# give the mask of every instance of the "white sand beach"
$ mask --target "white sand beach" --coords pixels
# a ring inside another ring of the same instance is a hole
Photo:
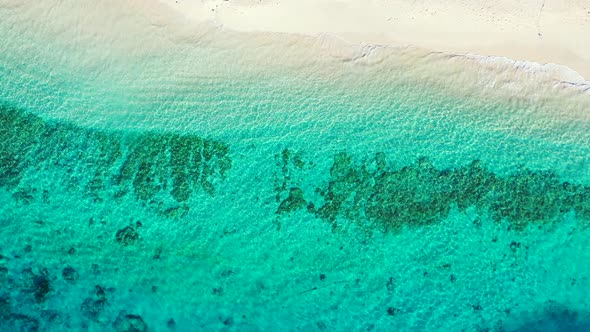
[[[168,128],[182,125],[180,117],[200,116],[197,122],[208,125],[200,129],[225,131],[230,126],[243,126],[231,121],[216,103],[201,103],[204,91],[193,87],[216,86],[210,82],[243,82],[245,89],[252,89],[253,82],[281,88],[340,89],[350,95],[368,93],[385,94],[384,87],[392,91],[402,91],[407,87],[444,91],[444,95],[485,101],[536,103],[535,113],[589,121],[588,102],[590,88],[590,76],[589,43],[583,43],[590,27],[581,0],[564,9],[547,2],[542,10],[541,22],[548,21],[540,33],[533,23],[533,7],[510,5],[505,1],[481,11],[468,4],[430,6],[426,12],[427,3],[369,2],[361,7],[348,0],[331,3],[324,0],[296,2],[210,1],[127,0],[23,2],[19,0],[0,0],[0,30],[5,38],[0,53],[0,61],[16,64],[8,73],[7,79],[24,84],[31,74],[40,88],[25,90],[17,87],[5,94],[16,100],[23,100],[22,93],[30,93],[30,101],[39,100],[40,94],[52,101],[51,116],[93,126],[151,127],[155,121]],[[190,107],[208,111],[195,113],[181,111],[190,105],[165,108],[177,111],[164,116],[152,109],[178,90],[180,95],[193,94],[192,99],[201,104]],[[69,112],[67,105],[84,105],[84,112]],[[106,96],[118,102],[105,106],[97,96]],[[66,83],[55,84],[55,77],[62,77]],[[79,88],[63,90],[62,86],[75,86]],[[27,64],[25,73],[21,64]]]
[[[590,78],[590,2],[582,0],[561,1],[541,0],[524,0],[473,1],[455,0],[447,1],[425,0],[383,0],[379,1],[333,0],[159,0],[191,20],[199,22],[211,22],[226,29],[251,32],[277,32],[309,35],[332,34],[354,43],[377,45],[410,45],[442,52],[504,57],[516,60],[568,66],[586,79]],[[582,77],[570,74],[567,79],[573,81],[581,81]]]

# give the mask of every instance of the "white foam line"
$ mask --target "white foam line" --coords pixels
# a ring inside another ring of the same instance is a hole
[[[456,53],[432,50],[430,54],[437,54],[450,57],[461,57],[465,59],[486,64],[498,64],[512,67],[520,71],[529,72],[535,74],[557,74],[561,79],[555,79],[554,82],[557,86],[564,86],[570,88],[574,88],[579,91],[590,94],[590,80],[585,80],[583,76],[571,68],[564,65],[551,63],[542,64],[537,62],[524,60],[517,60],[502,56],[483,55],[474,53]],[[413,47],[417,47],[411,44],[405,45],[381,44],[353,43],[338,35],[329,33],[320,33],[314,37],[320,39],[325,36],[338,40],[347,46],[352,47],[359,47],[361,54],[351,59],[354,61],[362,58],[369,57],[377,50],[382,49],[395,49]]]

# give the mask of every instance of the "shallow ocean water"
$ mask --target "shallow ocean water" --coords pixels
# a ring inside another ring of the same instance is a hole
[[[0,1],[0,28],[4,41],[0,55],[0,281],[1,330],[94,331],[143,331],[276,330],[293,331],[584,331],[590,329],[590,252],[590,146],[589,95],[552,85],[541,75],[502,65],[494,69],[454,58],[405,49],[363,51],[352,59],[319,53],[324,49],[304,38],[288,42],[245,35],[243,44],[230,32],[211,30],[190,38],[194,32],[165,28],[140,15],[130,15],[134,9],[81,2],[98,12],[95,17],[80,16],[89,8],[70,2],[16,5]],[[107,30],[97,17],[114,19]]]

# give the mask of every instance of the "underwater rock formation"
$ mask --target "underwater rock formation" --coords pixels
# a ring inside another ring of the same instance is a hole
[[[27,203],[35,199],[35,194],[47,191],[25,187],[21,182],[28,171],[43,173],[59,174],[58,180],[69,190],[80,190],[95,201],[132,195],[166,217],[183,217],[189,209],[187,203],[192,196],[201,189],[209,195],[214,195],[216,182],[224,180],[232,164],[229,154],[229,147],[225,143],[192,135],[157,132],[105,132],[46,120],[21,110],[0,104],[0,186],[13,190],[15,199]]]
[[[139,239],[139,235],[135,226],[134,225],[130,225],[123,228],[117,231],[115,238],[116,238],[116,241],[125,246],[130,245],[138,241]]]
[[[36,303],[41,303],[45,301],[52,288],[49,276],[48,270],[44,268],[40,269],[37,275],[31,268],[27,268],[22,271],[22,277],[24,288],[26,293],[32,294],[34,298]]]
[[[64,279],[65,280],[71,283],[75,283],[79,278],[79,274],[75,269],[70,266],[66,266],[62,271],[62,276]]]
[[[408,226],[427,225],[444,219],[449,213],[452,206],[456,206],[461,212],[474,205],[481,213],[488,213],[494,221],[509,220],[515,229],[522,229],[530,223],[548,223],[556,221],[561,215],[573,211],[579,219],[590,220],[590,186],[561,182],[555,173],[548,171],[534,171],[523,168],[507,176],[499,176],[488,170],[482,162],[475,160],[465,166],[440,170],[436,169],[427,158],[421,158],[414,164],[395,170],[388,170],[384,153],[377,153],[373,159],[362,163],[355,163],[349,154],[342,152],[335,155],[327,184],[316,188],[324,201],[309,203],[319,207],[316,211],[307,209],[320,218],[336,225],[338,219],[371,224],[386,231]],[[293,187],[287,198],[281,202],[277,213],[288,212],[305,207],[304,192],[300,187]]]
[[[146,324],[141,317],[137,315],[129,314],[124,310],[119,313],[119,314],[115,321],[114,321],[112,325],[115,331],[120,332],[144,332],[148,330],[148,328]]]
[[[288,213],[306,206],[307,203],[304,197],[304,192],[299,188],[295,187],[290,189],[288,196],[286,199],[282,201],[277,211],[278,214]]]
[[[303,170],[308,169],[314,164],[311,162],[306,163],[303,159],[302,153],[298,151],[293,151],[286,148],[280,153],[275,154],[275,165],[281,170],[274,173],[274,189],[276,201],[280,203],[276,213],[278,216],[295,211],[303,207],[307,207],[308,211],[316,211],[313,203],[307,201],[301,188],[291,185],[296,181]]]
[[[86,298],[81,305],[80,310],[82,315],[87,318],[93,321],[97,321],[106,304],[107,304],[106,294],[103,287],[99,285],[96,285],[95,290],[95,296]]]

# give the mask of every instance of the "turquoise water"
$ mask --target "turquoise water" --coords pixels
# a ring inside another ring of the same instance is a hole
[[[194,39],[178,38],[141,22],[134,24],[151,36],[147,47],[131,52],[117,52],[144,36],[137,31],[126,40],[109,41],[109,33],[72,29],[80,39],[45,38],[44,32],[62,25],[54,22],[29,23],[30,7],[2,7],[0,29],[6,38],[0,57],[0,330],[11,331],[590,331],[590,145],[589,96],[546,86],[546,81],[513,76],[514,90],[484,86],[476,77],[457,74],[474,65],[440,57],[424,57],[418,62],[404,50],[393,50],[387,61],[371,65],[321,57],[293,63],[287,55],[296,50],[278,44],[277,63],[269,59],[266,67],[248,57],[257,50],[268,56],[267,43],[228,50],[212,42],[209,34]],[[485,75],[500,78],[511,68]]]

